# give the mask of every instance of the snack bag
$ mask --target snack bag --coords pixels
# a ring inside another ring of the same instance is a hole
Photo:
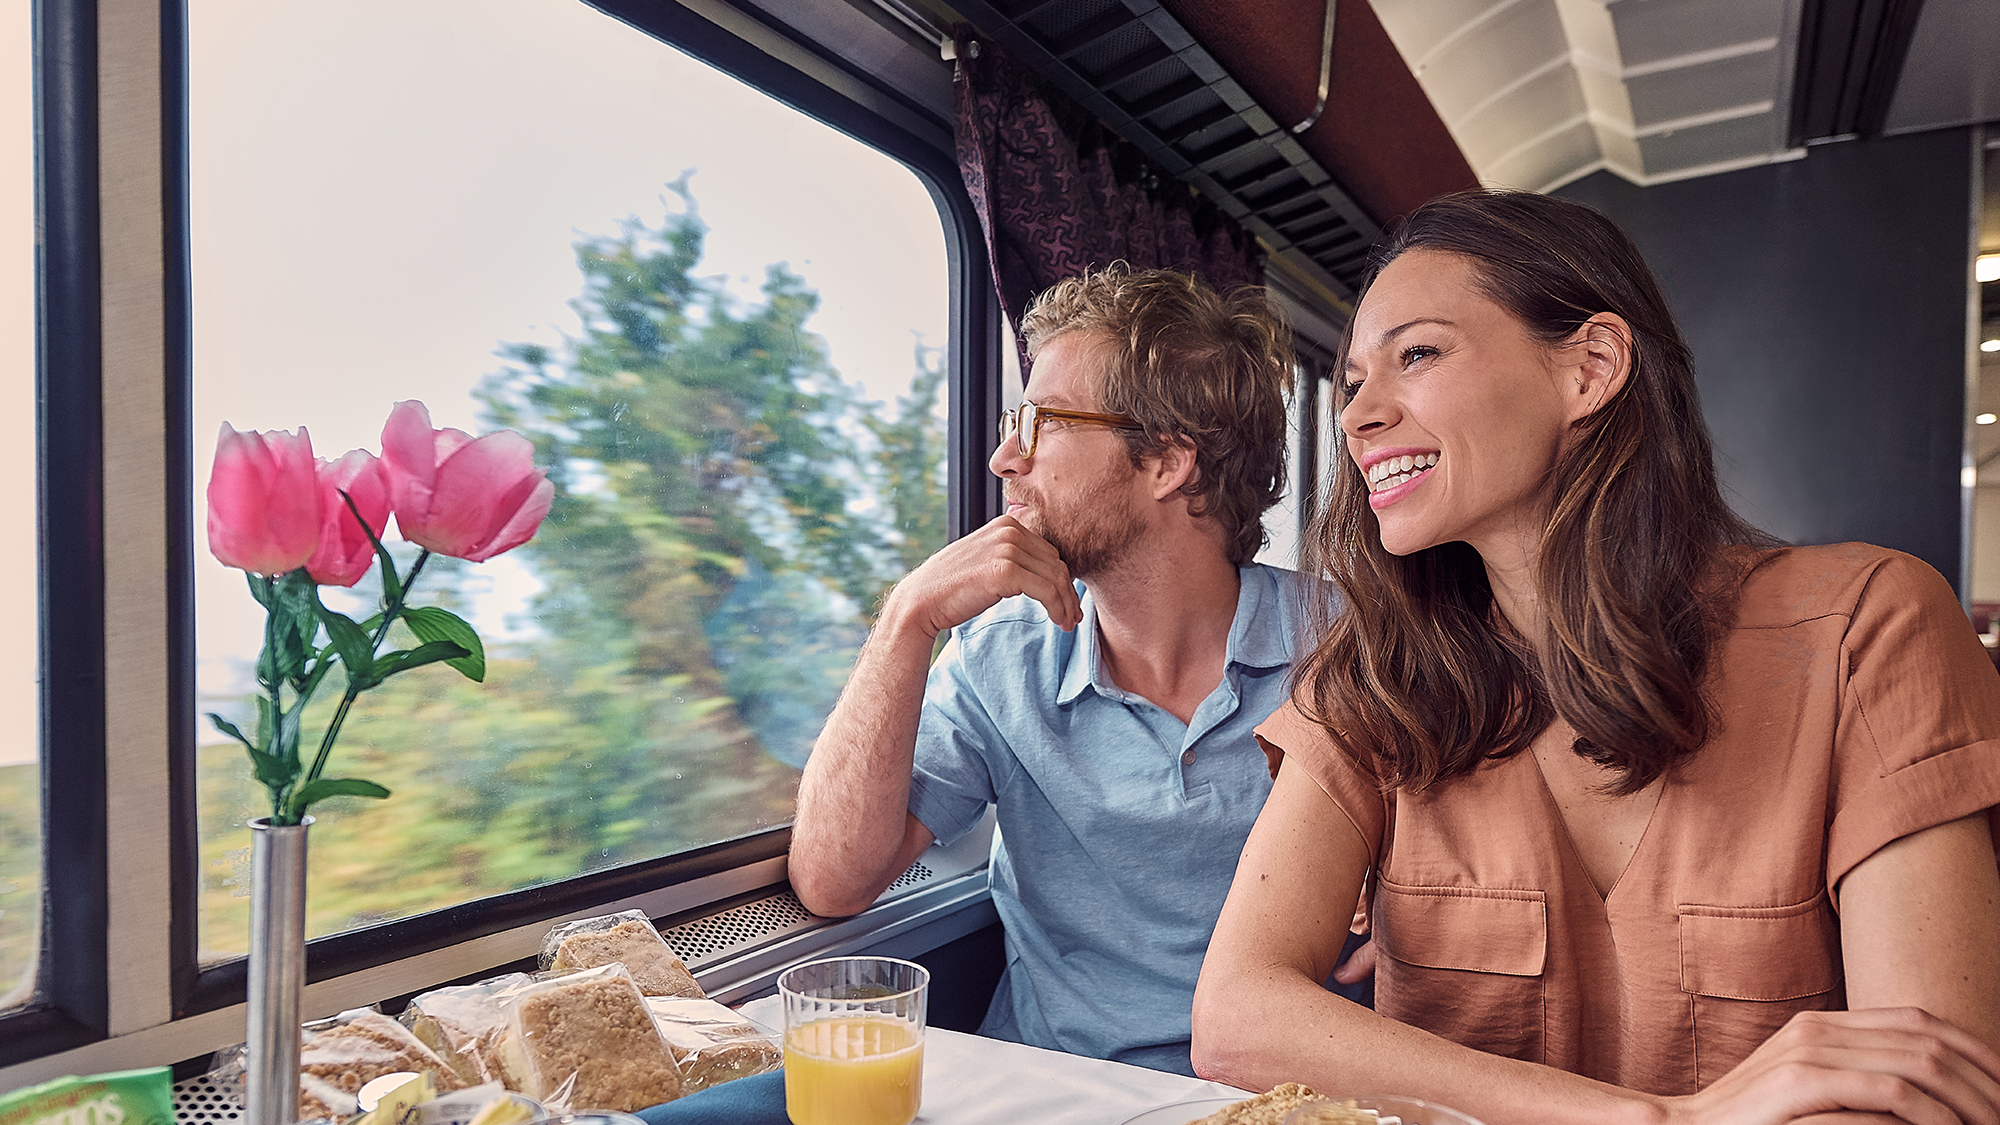
[[[682,1093],[681,1076],[672,1053],[654,1023],[638,989],[624,965],[616,963],[530,984],[507,1000],[508,1019],[527,1061],[528,1093],[556,1112],[568,1107],[613,1109],[629,1112],[675,1099]]]
[[[615,962],[623,963],[644,996],[706,997],[680,958],[674,954],[642,911],[635,910],[560,924],[546,934],[538,962],[541,969],[559,971],[595,968]]]
[[[79,1122],[94,1122],[98,1125],[174,1125],[171,1068],[163,1067],[110,1073],[84,1077],[68,1076],[0,1095],[0,1125],[72,1125]]]
[[[684,1094],[736,1079],[779,1069],[784,1062],[780,1035],[713,1000],[650,996],[646,1002],[657,1028],[673,1052],[682,1075]]]
[[[502,1000],[512,992],[535,981],[525,973],[510,973],[471,985],[440,988],[413,998],[399,1019],[421,1041],[435,1052],[468,1087],[496,1081],[510,1090],[521,1090],[525,1082],[525,1062],[511,1036]]]

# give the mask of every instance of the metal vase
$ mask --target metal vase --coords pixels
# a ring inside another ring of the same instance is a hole
[[[289,1125],[296,1121],[299,1093],[302,999],[305,976],[305,909],[307,874],[307,831],[314,819],[308,816],[297,826],[272,826],[266,817],[249,821],[253,833],[251,926],[248,969],[246,1109],[248,1125]]]

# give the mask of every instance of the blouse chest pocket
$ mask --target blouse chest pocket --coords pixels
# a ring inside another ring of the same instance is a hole
[[[1377,962],[1377,1010],[1467,1046],[1518,1059],[1543,1062],[1545,1005],[1543,972],[1547,954],[1546,895],[1538,890],[1405,886],[1380,878],[1374,903],[1375,939],[1386,958]]]
[[[1838,931],[1827,894],[1823,890],[1808,901],[1786,906],[1743,908],[1683,904],[1678,907],[1681,990],[1690,996],[1694,1038],[1693,1051],[1696,1088],[1705,1087],[1731,1070],[1798,1012],[1840,1007],[1843,1003]]]

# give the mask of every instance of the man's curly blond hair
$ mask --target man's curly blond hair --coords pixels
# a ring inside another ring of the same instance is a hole
[[[1033,301],[1020,326],[1031,360],[1054,338],[1076,332],[1086,333],[1095,362],[1086,380],[1099,410],[1130,414],[1144,429],[1123,432],[1133,463],[1181,442],[1194,447],[1197,473],[1181,491],[1192,499],[1191,513],[1217,521],[1231,563],[1245,565],[1264,544],[1261,516],[1283,494],[1288,413],[1284,402],[1296,368],[1290,329],[1269,309],[1263,289],[1247,286],[1222,297],[1189,274],[1167,270],[1132,270],[1122,262],[1060,282]]]

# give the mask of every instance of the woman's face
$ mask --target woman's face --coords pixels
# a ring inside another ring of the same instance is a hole
[[[1576,368],[1558,363],[1558,354],[1530,336],[1514,317],[1478,289],[1471,259],[1440,251],[1412,250],[1391,261],[1370,287],[1355,317],[1345,380],[1353,395],[1339,417],[1349,453],[1364,474],[1385,550],[1400,556],[1452,541],[1467,541],[1492,564],[1496,551],[1522,559],[1533,557],[1549,497],[1549,474],[1571,420],[1580,415]]]

